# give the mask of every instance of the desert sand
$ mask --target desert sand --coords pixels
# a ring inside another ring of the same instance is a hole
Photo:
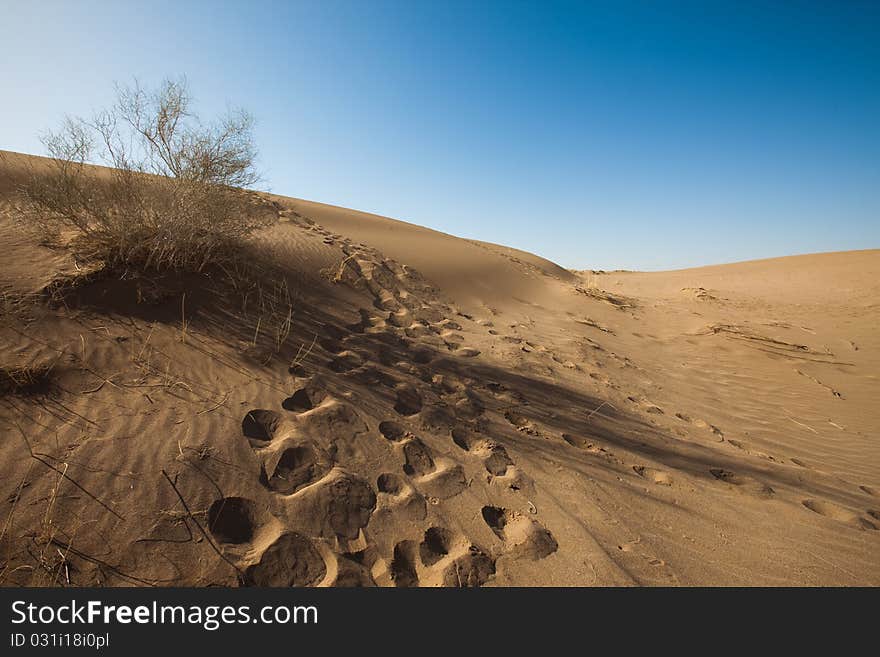
[[[880,380],[880,250],[806,255],[658,273],[570,271],[536,255],[497,245],[463,239],[392,219],[298,199],[266,195],[279,221],[257,237],[253,256],[272,260],[282,273],[258,289],[219,293],[211,277],[95,279],[65,251],[44,247],[15,225],[14,189],[27,156],[5,153],[0,166],[0,294],[5,303],[0,331],[0,372],[37,372],[33,386],[0,383],[0,583],[7,586],[178,586],[239,585],[365,586],[880,585]]]

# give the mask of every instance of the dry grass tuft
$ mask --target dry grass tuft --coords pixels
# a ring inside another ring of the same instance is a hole
[[[37,364],[15,365],[0,364],[0,396],[11,395],[25,396],[43,394],[51,388],[53,364]]]

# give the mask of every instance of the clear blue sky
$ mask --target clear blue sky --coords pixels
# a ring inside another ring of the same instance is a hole
[[[57,125],[65,113],[84,114],[109,102],[114,81],[156,82],[185,73],[204,116],[231,104],[246,106],[256,117],[265,186],[275,192],[379,213],[456,234],[531,250],[569,267],[662,269],[806,252],[880,247],[880,2],[582,2],[578,3],[338,2],[35,2],[0,0],[0,148],[40,153],[38,132]]]

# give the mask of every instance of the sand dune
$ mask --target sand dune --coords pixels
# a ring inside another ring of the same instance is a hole
[[[36,390],[1,389],[0,408],[2,491],[0,570],[3,585],[299,585],[308,586],[879,585],[880,572],[880,446],[877,439],[880,356],[880,250],[821,254],[657,273],[569,271],[533,254],[456,237],[395,220],[307,201],[273,196],[280,220],[258,237],[253,256],[273,259],[282,274],[248,299],[227,295],[202,276],[173,280],[89,280],[14,317],[7,309],[0,331],[0,367],[52,366]],[[81,264],[22,235],[13,224],[12,192],[23,156],[8,155],[0,167],[1,294],[8,302],[45,289],[61,276],[78,277]],[[294,304],[289,328],[284,322],[287,293]]]

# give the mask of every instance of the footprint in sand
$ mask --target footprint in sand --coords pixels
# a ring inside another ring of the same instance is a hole
[[[367,365],[352,371],[347,374],[352,381],[367,386],[379,386],[387,388],[394,388],[400,383],[395,377],[379,368]]]
[[[461,465],[448,462],[438,463],[434,460],[429,448],[418,438],[411,438],[402,445],[405,459],[404,472],[414,479],[414,483],[422,493],[429,497],[439,499],[448,499],[461,493],[468,485],[464,471]]]
[[[475,435],[469,430],[462,427],[452,429],[451,435],[454,443],[460,448],[482,459],[484,467],[490,475],[498,477],[507,475],[509,468],[515,465],[513,460],[509,456],[504,446],[494,441]]]
[[[447,587],[478,587],[485,583],[495,572],[495,562],[482,549],[469,543],[463,536],[457,536],[446,528],[434,526],[427,529],[419,548],[419,554],[422,564],[428,568],[435,567],[441,569],[439,583]],[[432,583],[438,583],[436,578],[428,574],[426,580]]]
[[[484,457],[484,467],[491,475],[500,477],[507,475],[509,468],[515,464],[503,446],[497,443],[491,441],[487,441],[476,449],[476,453]]]
[[[443,319],[434,325],[435,329],[442,331],[463,331],[462,327],[459,323],[449,319]]]
[[[379,492],[394,496],[400,495],[403,490],[404,486],[402,479],[398,476],[392,473],[384,473],[377,478],[377,488]]]
[[[403,471],[408,477],[412,478],[420,492],[427,496],[439,499],[447,499],[461,493],[468,485],[463,468],[457,464],[451,463],[445,459],[441,464],[436,462],[430,449],[420,438],[396,421],[382,421],[379,426],[379,432],[401,452],[404,460]]]
[[[275,411],[264,409],[255,409],[248,412],[242,420],[242,434],[251,441],[254,446],[261,446],[269,442],[273,439],[281,424],[281,414]]]
[[[333,461],[327,452],[311,441],[284,449],[274,457],[266,460],[263,471],[264,483],[270,490],[283,495],[289,495],[323,478],[333,468]],[[267,476],[266,472],[272,472],[271,476]]]
[[[323,323],[319,329],[319,333],[324,339],[340,341],[345,339],[349,335],[349,331],[334,324],[328,323]]]
[[[698,418],[695,419],[688,415],[683,413],[676,413],[675,417],[681,421],[689,423],[698,428],[707,430],[715,436],[718,440],[718,442],[723,442],[724,438],[724,434],[718,427]]]
[[[378,427],[380,433],[388,440],[394,442],[400,442],[407,436],[412,435],[404,426],[397,422],[393,421],[381,421]]]
[[[418,546],[417,542],[413,540],[405,540],[397,543],[394,548],[392,561],[390,567],[390,572],[393,583],[397,587],[414,587],[418,586],[419,582],[416,566],[416,558]]]
[[[484,386],[497,401],[505,405],[521,405],[527,402],[524,395],[518,391],[509,388],[498,382],[487,382]]]
[[[519,469],[503,445],[461,425],[451,431],[453,442],[461,449],[481,460],[483,466],[487,473],[487,482],[500,485],[514,492],[522,492],[527,495],[534,495],[535,489],[534,481],[524,472]]]
[[[318,344],[326,351],[331,354],[338,354],[346,349],[342,342],[334,338],[328,337],[323,337],[318,340]]]
[[[215,501],[208,510],[208,528],[219,544],[230,546],[232,557],[238,559],[246,569],[244,582],[259,585],[309,585],[323,577],[323,560],[317,561],[308,536],[331,539],[344,548],[362,539],[362,534],[376,506],[376,494],[367,482],[337,466],[334,459],[335,447],[333,440],[343,436],[355,436],[367,427],[349,405],[327,398],[322,390],[308,386],[298,390],[282,402],[282,407],[299,417],[288,425],[280,413],[264,409],[251,410],[242,420],[242,430],[260,460],[260,483],[272,492],[284,497],[300,534],[280,531],[282,520],[273,516],[252,500],[239,497],[226,497]]]
[[[495,560],[493,559],[477,546],[471,545],[465,554],[458,557],[446,567],[442,574],[441,584],[445,587],[480,587],[495,574]]]
[[[828,501],[816,499],[807,499],[802,502],[803,506],[817,514],[833,519],[843,524],[859,530],[877,530],[877,526],[853,511]]]
[[[433,472],[436,468],[434,461],[427,446],[418,438],[414,437],[410,437],[403,445],[403,451],[405,459],[404,471],[407,475],[419,477],[425,476]]]
[[[722,468],[710,468],[709,473],[716,479],[732,485],[743,491],[764,499],[772,497],[775,493],[773,488],[754,478],[747,476],[738,474]]]
[[[419,552],[422,563],[426,566],[431,566],[450,554],[454,546],[454,534],[449,530],[442,527],[429,527],[425,532],[423,540],[419,547]]]
[[[504,418],[520,432],[528,435],[537,436],[541,435],[538,430],[528,418],[512,410],[509,410],[504,413]]]
[[[636,539],[617,545],[619,551],[638,561],[634,563],[649,565],[650,569],[646,570],[640,568],[642,575],[650,582],[666,583],[677,582],[677,578],[667,566],[666,562],[652,553],[648,547],[643,544],[641,538]]]
[[[322,386],[323,378],[314,376],[306,380],[304,384],[281,402],[281,406],[284,410],[294,414],[302,414],[313,410],[321,405],[330,396]]]
[[[447,337],[443,339],[443,343],[449,351],[456,352],[461,346],[461,341],[456,339],[453,337]],[[460,335],[456,337],[461,337]]]
[[[343,553],[336,558],[336,575],[331,586],[342,588],[352,588],[375,587],[376,585],[370,570],[375,560],[373,550],[364,550],[357,552]]]
[[[482,439],[471,431],[463,427],[457,427],[451,430],[451,436],[454,443],[461,449],[467,452],[471,452],[481,441]]]
[[[394,410],[403,416],[411,416],[417,414],[422,410],[423,402],[421,395],[413,386],[402,384],[397,388]]]
[[[371,486],[361,478],[337,467],[317,483],[299,490],[295,495],[296,505],[295,517],[298,525],[307,530],[310,536],[318,536],[344,543],[356,540],[367,525],[376,507],[377,497]]]
[[[425,365],[431,363],[434,359],[436,355],[434,352],[426,348],[415,348],[410,351],[410,359],[413,363]]]
[[[440,336],[446,343],[448,347],[451,344],[459,344],[463,343],[465,339],[463,335],[453,330],[446,329],[440,332]]]
[[[273,587],[313,586],[322,581],[327,573],[327,565],[312,540],[295,532],[287,532],[282,534],[266,548],[257,562],[246,569],[244,575],[245,583],[250,586]]]
[[[364,364],[364,359],[357,353],[350,350],[345,350],[339,352],[328,364],[328,368],[337,373],[344,373],[358,368]]]
[[[476,420],[485,413],[486,408],[484,402],[477,393],[470,389],[466,389],[463,395],[450,397],[454,400],[454,413],[457,418],[463,421],[472,421]]]
[[[301,430],[311,437],[324,443],[333,442],[339,443],[342,438],[346,444],[358,434],[366,431],[367,425],[350,404],[334,399],[328,398],[315,408],[300,415],[297,419],[297,424]]]
[[[412,521],[423,521],[427,514],[427,504],[424,496],[420,494],[399,475],[392,473],[382,473],[377,480],[377,488],[383,503],[397,516]]]
[[[404,328],[404,333],[407,337],[415,339],[424,338],[430,335],[434,332],[434,328],[425,320],[417,320],[412,322],[409,326]]]
[[[629,396],[626,400],[641,407],[645,413],[664,415],[664,411],[660,407],[646,399],[633,396]]]
[[[778,459],[764,452],[751,448],[745,443],[741,441],[733,439],[729,439],[727,442],[732,446],[745,452],[751,456],[753,456],[774,462],[781,462]],[[801,466],[805,468],[809,466]]]
[[[370,311],[364,308],[358,308],[359,320],[345,327],[350,333],[361,334],[365,333],[370,328],[374,327],[378,319],[374,317]]]
[[[480,548],[471,544],[462,536],[458,536],[444,527],[433,526],[426,529],[422,541],[406,540],[398,542],[394,547],[390,567],[390,577],[396,587],[438,586],[455,587],[478,587],[488,581],[495,573],[495,561]]]
[[[562,436],[563,440],[571,446],[581,450],[589,454],[599,456],[612,463],[622,464],[623,462],[610,451],[603,447],[583,437],[563,432]]]
[[[456,423],[456,413],[454,408],[450,408],[447,404],[440,402],[423,409],[420,416],[420,425],[424,430],[441,432],[447,430]]]
[[[672,485],[673,481],[670,475],[664,471],[648,467],[647,466],[635,465],[632,469],[640,476],[657,485],[670,486]]]
[[[280,413],[263,409],[258,409],[248,412],[242,422],[242,430],[260,460],[260,483],[273,492],[283,495],[289,495],[319,480],[329,472],[335,463],[326,450],[311,440],[303,440],[297,431],[281,432],[282,420]],[[296,403],[286,400],[287,405],[305,409],[310,403],[306,403],[307,397],[300,391],[294,395]]]
[[[282,403],[282,408],[285,410],[298,413],[302,413],[313,409],[315,404],[308,392],[306,388],[301,388],[285,399]]]
[[[494,506],[484,506],[481,513],[484,520],[496,536],[502,540],[509,555],[534,560],[543,559],[558,550],[558,545],[552,534],[537,521],[518,512]]]
[[[226,497],[214,501],[208,509],[208,526],[209,530],[218,543],[235,545],[246,543],[252,540],[255,535],[260,524],[259,514],[255,503],[251,500],[239,497]]]

